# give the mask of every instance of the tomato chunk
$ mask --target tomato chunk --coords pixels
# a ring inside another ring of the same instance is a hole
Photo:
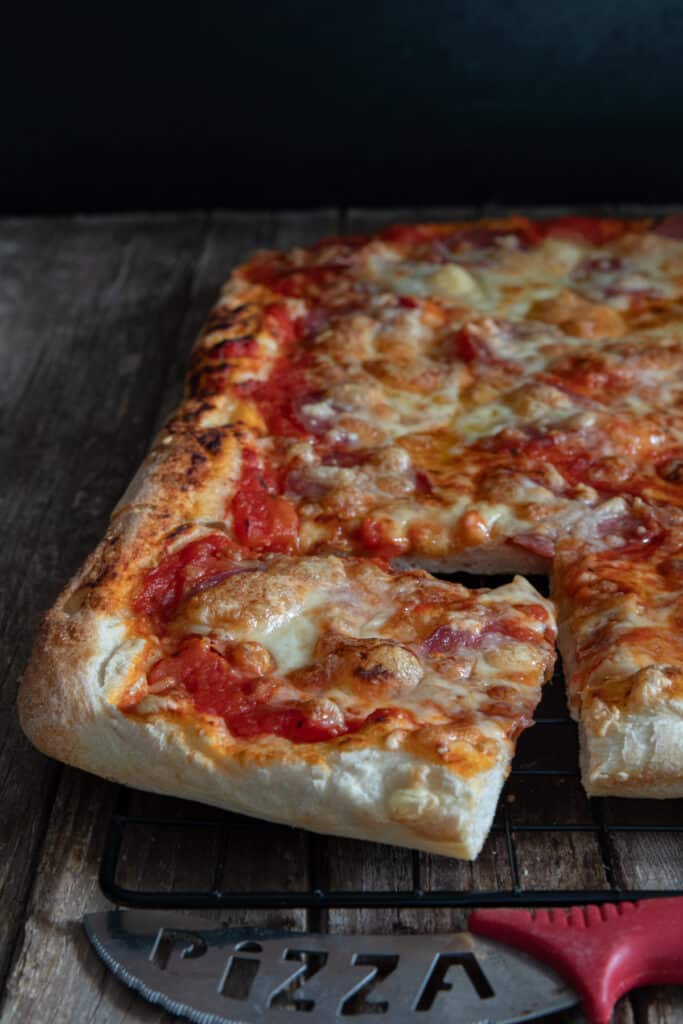
[[[189,594],[198,588],[218,582],[233,571],[239,571],[239,548],[223,534],[215,533],[191,542],[164,558],[160,564],[145,575],[140,588],[133,601],[133,608],[136,613],[148,617],[157,629],[162,629]]]
[[[232,499],[231,506],[235,535],[238,541],[248,548],[271,552],[288,553],[297,548],[299,523],[296,509],[290,501],[277,494],[274,476],[245,452],[242,471],[237,492]]]
[[[277,735],[288,739],[293,742],[317,742],[326,741],[353,730],[348,724],[332,726],[319,723],[311,719],[303,710],[293,707],[280,707],[256,706],[248,711],[230,717],[227,722],[232,733],[242,738],[249,738],[263,734]]]
[[[298,409],[307,394],[311,393],[311,384],[307,381],[305,359],[300,354],[294,362],[288,354],[276,359],[267,380],[249,380],[236,385],[236,390],[240,395],[253,401],[257,404],[271,434],[280,436],[306,438],[310,436],[305,423],[298,414]]]
[[[198,712],[222,717],[232,734],[241,738],[251,738],[261,735],[278,735],[296,743],[325,741],[358,729],[363,721],[350,719],[329,721],[314,718],[307,710],[306,704],[273,705],[268,702],[275,688],[275,679],[270,686],[267,679],[251,676],[232,665],[227,658],[217,651],[206,637],[191,636],[185,638],[177,652],[158,661],[149,672],[148,679],[151,689],[172,689],[190,697]]]
[[[542,237],[556,237],[574,239],[596,245],[601,245],[623,235],[626,229],[624,222],[616,219],[573,216],[564,216],[549,220],[538,225],[538,229]]]

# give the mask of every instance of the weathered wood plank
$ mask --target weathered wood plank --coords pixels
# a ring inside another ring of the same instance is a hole
[[[13,223],[0,233],[3,268],[0,304],[0,349],[7,372],[2,385],[7,428],[0,441],[3,486],[0,501],[5,540],[1,552],[3,587],[0,597],[0,629],[5,639],[1,672],[2,702],[12,709],[19,674],[23,669],[38,616],[101,533],[107,511],[119,495],[149,433],[166,355],[155,364],[148,341],[178,329],[200,241],[203,217],[193,216],[182,219],[157,218],[154,222],[113,218],[90,225],[78,220]],[[13,710],[1,718],[0,774],[3,790],[3,855],[0,859],[0,887],[7,896],[7,919],[0,935],[0,969],[6,969],[60,768],[37,754],[22,737]]]
[[[158,1022],[172,1019],[145,1002],[118,982],[91,949],[81,924],[82,915],[86,912],[107,909],[107,902],[99,890],[97,877],[102,844],[116,793],[115,786],[73,770],[65,770],[53,809],[35,885],[31,895],[20,951],[8,980],[2,1016],[3,1021],[26,1022],[49,1020],[57,1024],[71,1024],[75,1021],[95,1021],[99,1024],[118,1024],[123,1021]]]
[[[3,549],[6,602],[2,617],[3,634],[16,641],[9,648],[2,678],[6,703],[10,707],[39,613],[53,600],[60,586],[102,534],[108,512],[124,488],[149,439],[163,387],[165,369],[186,305],[207,219],[200,214],[181,217],[76,219],[35,226],[39,236],[30,251],[15,256],[29,269],[14,275],[12,288],[5,290],[0,329],[2,349],[24,352],[23,380],[16,370],[7,410],[12,427],[11,439],[5,432],[0,450],[7,486],[1,495],[3,519],[12,542]],[[69,789],[74,775],[37,754],[23,738],[14,714],[2,720],[8,731],[0,756],[3,762],[3,808],[11,847],[3,861],[5,889],[14,899],[15,913],[3,935],[5,964],[15,941],[30,878],[25,866],[34,866],[48,810],[57,831],[64,803],[59,793],[54,807],[56,779]],[[51,908],[41,900],[27,924],[27,938],[40,934],[40,922],[50,921]],[[112,787],[89,780],[82,783],[85,793],[94,785],[105,802]],[[54,852],[48,840],[42,851],[41,869],[49,871]],[[80,839],[84,843],[92,823],[83,814]],[[78,876],[64,876],[65,883],[81,893]],[[25,1011],[37,995],[28,991],[22,1005]],[[30,963],[32,948],[23,944]],[[51,230],[54,241],[41,237]]]

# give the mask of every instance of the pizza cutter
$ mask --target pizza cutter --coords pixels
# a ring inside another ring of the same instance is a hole
[[[199,1024],[293,1024],[299,1019],[309,1024],[367,1024],[385,1019],[393,1024],[511,1024],[567,1009],[581,1002],[587,1018],[595,1024],[608,1024],[615,1001],[634,986],[658,983],[683,983],[683,897],[546,910],[482,909],[471,913],[468,933],[423,936],[334,935],[231,928],[206,918],[165,911],[110,911],[86,915],[85,928],[96,951],[117,977],[155,1004]]]

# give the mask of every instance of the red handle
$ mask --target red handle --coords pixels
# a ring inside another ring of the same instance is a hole
[[[621,995],[635,987],[651,984],[683,983],[683,897],[639,901],[533,911],[510,909],[484,909],[473,911],[468,919],[471,932],[515,946],[546,962],[558,971],[580,995],[585,1015],[595,1024],[608,1024],[614,1004]]]

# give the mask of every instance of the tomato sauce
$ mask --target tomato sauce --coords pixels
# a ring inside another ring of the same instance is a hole
[[[343,261],[306,267],[287,265],[284,261],[276,259],[247,268],[246,275],[252,282],[265,285],[274,292],[286,297],[313,300],[318,299],[322,291],[333,283],[341,272],[348,269],[348,261]]]
[[[556,387],[566,393],[600,401],[607,395],[615,396],[627,391],[632,385],[631,374],[621,369],[609,366],[599,355],[591,353],[568,357],[550,371],[539,375],[539,379]]]
[[[288,357],[281,357],[275,361],[269,377],[264,381],[247,381],[236,385],[235,389],[242,397],[251,399],[256,403],[266,423],[269,433],[275,436],[293,437],[303,439],[308,437],[309,433],[297,415],[297,409],[304,397],[312,391],[306,378],[305,369],[305,359],[299,358],[295,363]]]
[[[573,239],[595,245],[601,245],[618,238],[622,236],[628,228],[625,222],[616,219],[573,216],[563,216],[543,222],[539,222],[536,226],[540,238],[562,238]]]
[[[242,458],[242,470],[237,490],[230,502],[235,537],[246,548],[268,552],[290,553],[297,549],[299,522],[296,510],[292,503],[277,493],[277,483],[274,473],[268,467],[261,465],[255,453],[245,449]]]
[[[297,706],[293,704],[278,706],[267,703],[275,687],[275,681],[269,686],[267,678],[250,676],[237,668],[211,645],[211,641],[205,637],[190,636],[185,638],[177,652],[158,661],[149,672],[149,687],[170,689],[190,697],[198,712],[221,717],[234,736],[247,739],[262,735],[280,736],[296,743],[322,742],[355,731],[363,724],[363,720],[351,719],[329,723],[313,719],[306,711],[305,705]]]
[[[306,369],[310,359],[304,351],[298,351],[295,357],[292,350],[309,330],[308,317],[294,318],[285,304],[275,303],[266,308],[263,327],[278,340],[280,355],[275,359],[267,380],[248,380],[235,385],[235,390],[241,397],[252,400],[259,408],[271,435],[304,438],[309,435],[304,425],[297,417],[297,408],[303,398],[311,389],[306,377]]]
[[[237,545],[224,535],[216,533],[192,541],[162,560],[160,564],[145,575],[141,587],[131,603],[135,612],[148,618],[157,631],[162,630],[185,599],[193,592],[220,581],[233,572],[240,571],[239,564],[240,551]]]

